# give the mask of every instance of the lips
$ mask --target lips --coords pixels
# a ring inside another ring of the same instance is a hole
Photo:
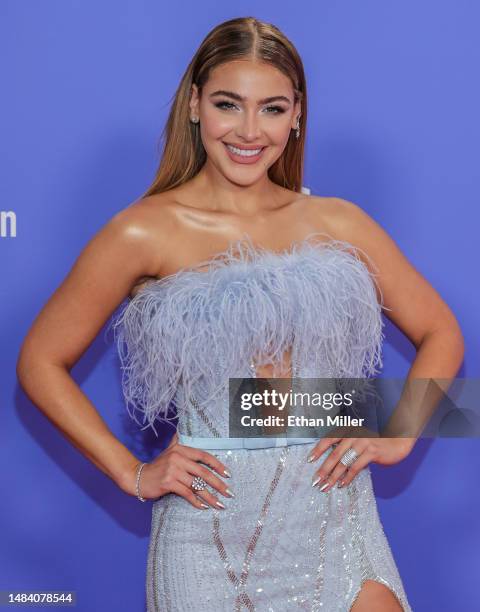
[[[226,150],[231,160],[237,163],[244,164],[251,164],[257,162],[261,157],[266,146],[253,145],[247,146],[239,146],[224,142],[223,143]],[[259,150],[258,154],[246,153],[252,151],[256,151]],[[242,154],[234,150],[236,149],[239,151],[246,152]]]
[[[233,143],[224,142],[225,145],[228,145],[235,148],[247,151],[250,150],[254,150],[261,149],[265,147],[264,145],[240,145]]]

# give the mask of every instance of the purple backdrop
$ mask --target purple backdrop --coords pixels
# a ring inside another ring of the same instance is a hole
[[[480,88],[477,76],[480,54],[478,38],[479,4],[465,0],[388,3],[378,0],[331,2],[242,2],[240,8],[212,1],[173,3],[128,0],[103,2],[3,0],[0,10],[0,42],[3,61],[1,111],[2,142],[0,211],[14,211],[17,233],[0,237],[1,295],[0,393],[2,412],[1,442],[0,589],[77,590],[78,611],[144,610],[144,585],[151,507],[125,495],[73,447],[26,398],[15,378],[15,364],[20,344],[36,313],[63,279],[83,247],[108,219],[143,193],[153,177],[158,161],[157,143],[176,84],[199,43],[213,26],[231,17],[252,15],[278,25],[296,44],[304,60],[309,86],[309,131],[305,183],[315,195],[337,195],[359,204],[389,232],[418,270],[424,274],[457,314],[466,338],[466,357],[459,376],[479,376],[478,309],[478,257],[472,246],[478,246],[478,160]],[[471,611],[479,609],[478,590],[479,440],[421,440],[408,459],[390,468],[372,467],[381,516],[414,611]],[[140,434],[126,413],[120,391],[119,366],[110,337],[99,336],[72,372],[115,434],[139,457],[147,460],[164,448],[152,436]],[[387,321],[384,376],[405,376],[415,353],[412,344]]]

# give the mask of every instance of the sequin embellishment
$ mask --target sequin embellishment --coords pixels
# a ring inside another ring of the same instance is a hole
[[[124,368],[123,389],[128,406],[144,415],[144,422],[152,426],[157,418],[166,417],[170,406],[175,407],[179,431],[202,438],[228,436],[228,377],[257,377],[255,362],[276,366],[279,358],[290,348],[292,377],[354,378],[376,374],[381,364],[382,325],[381,306],[377,301],[374,278],[351,245],[334,240],[323,246],[307,239],[288,252],[276,254],[248,249],[237,257],[228,251],[223,260],[215,260],[207,273],[187,269],[140,290],[117,321],[120,331],[119,346]],[[170,493],[153,502],[146,584],[148,612],[338,612],[349,612],[366,580],[376,580],[392,590],[405,612],[411,609],[378,514],[369,468],[363,469],[347,487],[321,492],[310,484],[313,472],[325,457],[310,465],[306,460],[315,443],[256,449],[236,449],[212,452],[228,468],[232,476],[226,483],[236,493],[234,498],[225,499],[226,509],[199,510],[178,494]]]

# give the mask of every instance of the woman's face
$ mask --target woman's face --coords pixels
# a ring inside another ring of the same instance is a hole
[[[271,65],[251,60],[235,60],[216,67],[212,71],[199,99],[197,86],[193,84],[190,105],[190,117],[199,117],[202,141],[210,163],[230,181],[243,186],[252,184],[259,180],[281,155],[286,145],[292,129],[296,127],[297,118],[301,111],[300,102],[294,103],[294,93],[292,83],[288,77]]]

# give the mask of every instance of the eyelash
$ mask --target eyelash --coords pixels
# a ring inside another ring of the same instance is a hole
[[[219,108],[223,110],[230,110],[224,108],[224,105],[230,105],[228,106],[232,107],[236,106],[232,103],[226,101],[222,101],[215,104],[216,107]],[[279,106],[269,106],[265,108],[271,109],[275,109],[276,112],[272,113],[273,112],[266,113],[269,114],[280,114],[286,112],[284,111],[286,110]]]

